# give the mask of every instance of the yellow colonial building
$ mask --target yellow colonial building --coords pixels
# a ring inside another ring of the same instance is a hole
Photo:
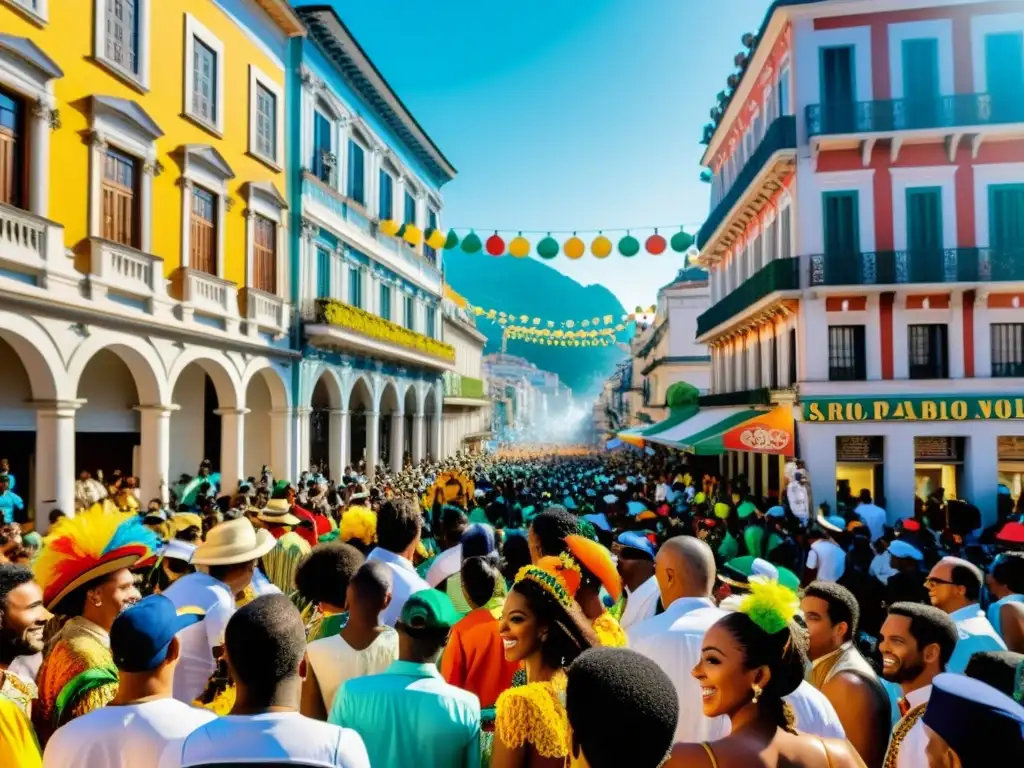
[[[0,0],[0,357],[6,361],[0,387],[0,456],[8,458],[21,496],[38,511],[74,507],[74,478],[79,471],[119,470],[142,477],[144,499],[166,496],[167,488],[207,457],[221,474],[225,493],[268,462],[279,476],[293,476],[291,382],[295,355],[288,340],[293,324],[288,257],[288,147],[285,87],[289,40],[306,32],[287,0]]]

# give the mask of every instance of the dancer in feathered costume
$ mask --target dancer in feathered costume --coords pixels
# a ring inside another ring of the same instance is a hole
[[[107,499],[71,518],[64,519],[53,529],[34,565],[35,578],[42,588],[46,609],[67,620],[49,640],[38,679],[39,700],[33,711],[37,732],[43,744],[54,730],[74,718],[106,704],[116,695],[119,677],[109,649],[109,630],[122,609],[140,599],[130,568],[154,553],[161,543],[156,535],[144,525],[137,515],[119,513]]]

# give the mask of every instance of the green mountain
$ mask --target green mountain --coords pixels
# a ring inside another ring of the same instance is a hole
[[[617,298],[602,285],[583,286],[544,263],[535,259],[493,258],[483,253],[467,254],[458,247],[444,252],[445,278],[455,290],[475,306],[559,322],[612,315],[617,323],[626,312]],[[506,352],[525,358],[543,370],[554,372],[579,397],[595,393],[626,353],[616,346],[586,348],[554,347],[510,339]],[[484,353],[501,351],[502,326],[483,318],[477,318],[478,328],[489,339]],[[627,342],[631,331],[622,331],[617,341]]]

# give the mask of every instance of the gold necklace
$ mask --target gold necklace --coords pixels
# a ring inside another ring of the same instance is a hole
[[[899,750],[903,741],[924,713],[927,706],[927,702],[910,709],[894,728],[892,738],[884,759],[883,768],[897,768]]]

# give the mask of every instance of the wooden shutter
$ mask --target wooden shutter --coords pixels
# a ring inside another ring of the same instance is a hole
[[[14,131],[0,124],[0,203],[16,205],[17,201],[15,197],[17,170],[17,137]]]
[[[108,240],[133,247],[137,247],[137,229],[136,160],[115,150],[107,149],[103,161],[103,177],[101,185],[102,205],[102,237]]]
[[[216,200],[213,194],[202,188],[194,187],[192,195],[190,238],[190,260],[189,264],[191,268],[211,275],[217,275],[217,232],[215,206]]]
[[[276,294],[276,225],[268,219],[255,214],[254,227],[253,272],[252,287],[269,294]]]

